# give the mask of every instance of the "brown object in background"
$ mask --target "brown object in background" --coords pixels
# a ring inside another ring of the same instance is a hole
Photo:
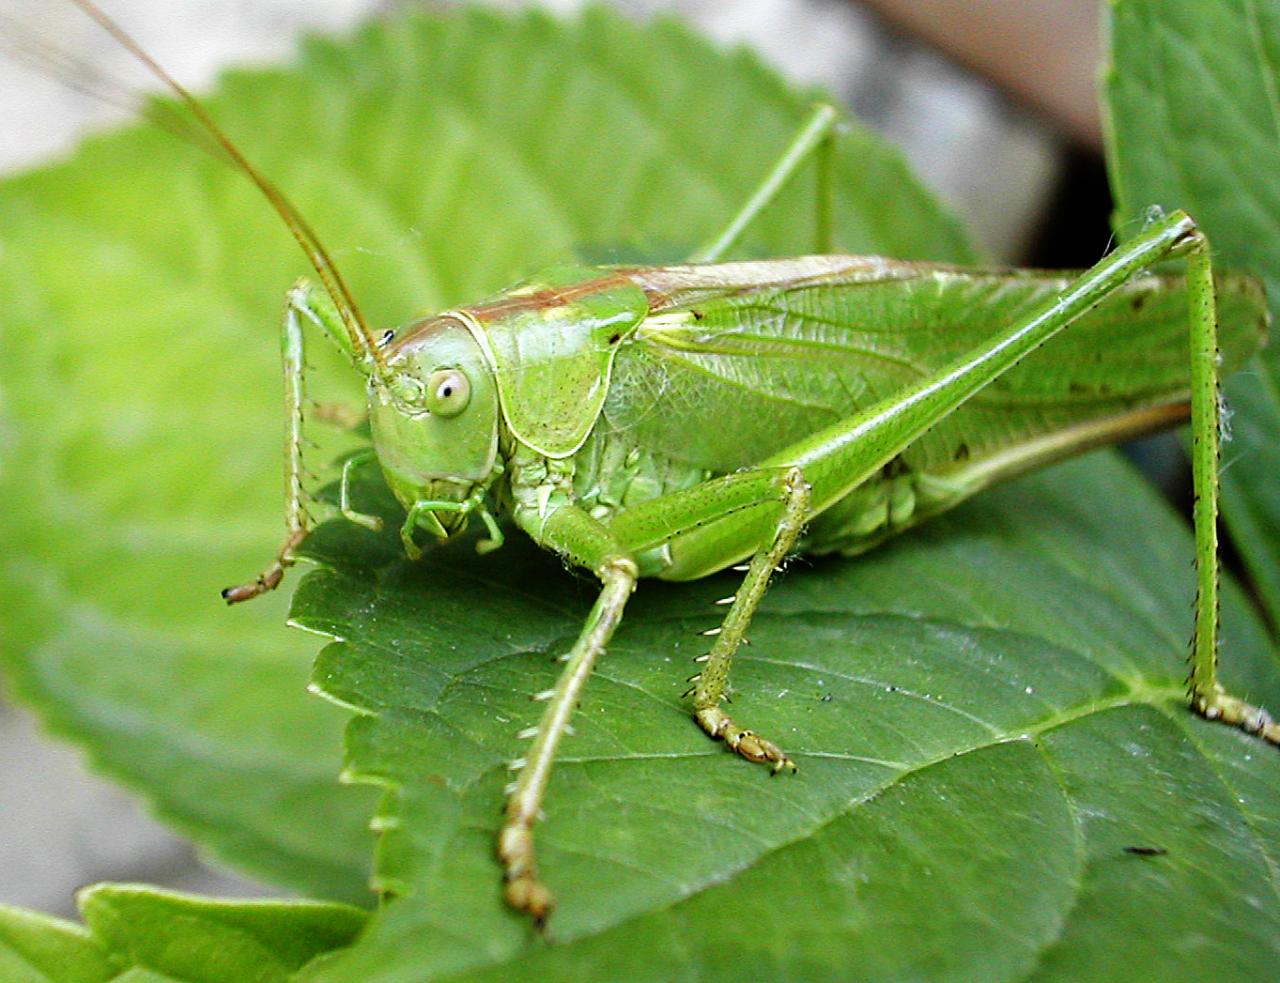
[[[1100,58],[1100,9],[1096,0],[864,0],[865,4],[896,25],[930,42],[958,61],[979,72],[1021,100],[1050,116],[1068,135],[1092,148],[1100,148],[1102,139],[1097,87]]]

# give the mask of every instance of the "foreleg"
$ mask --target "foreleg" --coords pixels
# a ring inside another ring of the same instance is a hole
[[[303,478],[305,471],[302,458],[303,437],[303,409],[305,398],[304,349],[299,291],[296,287],[289,293],[282,324],[282,358],[285,383],[285,510],[286,532],[284,541],[270,564],[252,581],[222,590],[222,597],[230,604],[246,601],[277,588],[282,579],[285,570],[295,562],[295,552],[314,523],[306,508]]]
[[[617,627],[637,579],[637,567],[597,521],[576,507],[566,506],[543,518],[517,512],[516,519],[543,545],[554,549],[576,564],[593,570],[604,584],[572,650],[563,658],[567,664],[553,688],[534,697],[548,703],[538,723],[524,735],[532,740],[526,755],[512,763],[518,774],[510,789],[498,843],[498,855],[505,869],[506,899],[510,905],[531,915],[540,927],[554,908],[554,896],[539,878],[533,836],[558,745],[569,729],[569,721],[580,700],[586,682]]]

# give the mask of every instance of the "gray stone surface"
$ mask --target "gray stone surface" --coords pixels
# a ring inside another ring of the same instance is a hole
[[[839,0],[619,0],[619,6],[640,15],[676,8],[724,44],[748,43],[794,79],[826,88],[902,147],[915,168],[974,228],[993,256],[1012,259],[1057,170],[1056,139],[984,86],[932,52],[893,36],[857,5]],[[138,880],[216,894],[279,893],[205,867],[189,846],[147,815],[137,801],[84,769],[79,753],[40,734],[26,712],[0,702],[0,901],[64,913],[71,911],[74,888],[99,879]],[[137,0],[126,3],[102,0],[175,75],[199,90],[225,62],[287,57],[299,29],[337,30],[385,4],[377,0]],[[29,166],[70,146],[79,132],[119,117],[120,112],[24,70],[13,61],[0,58],[0,171]],[[0,0],[0,39],[21,40],[17,26],[51,39],[100,73],[125,80],[120,93],[145,82],[128,57],[65,0]],[[557,0],[547,5],[566,11],[580,6],[579,0]]]
[[[0,902],[66,915],[74,913],[74,893],[79,887],[99,881],[143,881],[178,889],[223,896],[279,895],[280,891],[213,868],[200,861],[190,844],[149,816],[138,800],[85,769],[83,756],[70,746],[40,733],[33,715],[9,702],[0,702]]]

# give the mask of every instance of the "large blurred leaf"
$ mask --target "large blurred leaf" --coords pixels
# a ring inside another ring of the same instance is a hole
[[[197,898],[130,885],[95,885],[77,896],[87,928],[0,905],[0,972],[6,983],[106,983],[111,980],[159,983],[226,983],[251,980],[257,983],[284,983],[292,972],[320,954],[349,944],[365,919],[363,911],[344,905],[289,901],[231,901]]]
[[[1280,104],[1280,1],[1268,0],[1112,0],[1111,7],[1111,66],[1106,75],[1109,165],[1118,205],[1117,227],[1129,232],[1151,205],[1189,210],[1210,236],[1216,260],[1225,266],[1253,269],[1266,280],[1273,313],[1280,311]],[[1280,626],[1280,406],[1280,344],[1274,343],[1227,387],[1234,438],[1224,449],[1225,515],[1251,575],[1270,612],[1273,627]]]
[[[71,162],[0,185],[0,604],[0,643],[11,678],[54,729],[88,746],[94,762],[138,788],[190,833],[251,870],[328,897],[359,897],[362,888],[369,795],[335,787],[340,714],[304,694],[309,641],[283,628],[283,597],[227,611],[215,592],[259,569],[278,541],[280,479],[277,326],[283,292],[306,265],[270,210],[238,176],[154,131],[142,129],[91,142]],[[311,43],[297,71],[228,77],[211,110],[322,231],[374,322],[387,323],[486,292],[578,249],[650,251],[693,246],[725,221],[792,134],[808,105],[746,55],[725,57],[670,23],[643,29],[598,12],[568,30],[539,15],[512,20],[471,12],[373,26],[351,44]],[[843,140],[841,234],[847,246],[909,256],[968,257],[957,229],[908,178],[897,155],[856,131]],[[811,244],[807,181],[768,218],[754,247],[799,252]],[[329,359],[330,379],[355,376]]]

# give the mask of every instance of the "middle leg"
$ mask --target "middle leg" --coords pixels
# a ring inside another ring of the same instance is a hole
[[[698,660],[705,663],[703,669],[689,680],[696,685],[686,694],[694,697],[694,718],[712,739],[723,739],[729,748],[751,761],[769,764],[775,774],[783,770],[796,771],[796,766],[777,745],[735,722],[720,706],[726,695],[728,676],[734,654],[745,638],[745,632],[764,594],[771,576],[793,548],[808,516],[810,489],[799,468],[790,468],[779,480],[783,511],[772,541],[762,545],[752,558],[743,581],[721,626],[712,630],[715,640],[710,652]]]
[[[695,660],[704,667],[687,681],[694,685],[682,695],[693,698],[693,717],[705,732],[748,760],[770,765],[774,773],[796,767],[777,745],[744,727],[723,710],[732,659],[739,646],[746,643],[745,633],[775,571],[794,547],[811,511],[811,488],[800,468],[792,466],[736,472],[629,508],[613,518],[609,530],[632,556],[659,546],[673,547],[678,551],[693,538],[708,532],[722,545],[729,541],[729,554],[715,547],[708,553],[697,548],[667,569],[679,579],[701,576],[750,555],[743,582],[736,593],[722,602],[731,605],[721,625],[703,634],[715,637],[711,651]],[[681,568],[682,561],[691,561],[694,569]]]

